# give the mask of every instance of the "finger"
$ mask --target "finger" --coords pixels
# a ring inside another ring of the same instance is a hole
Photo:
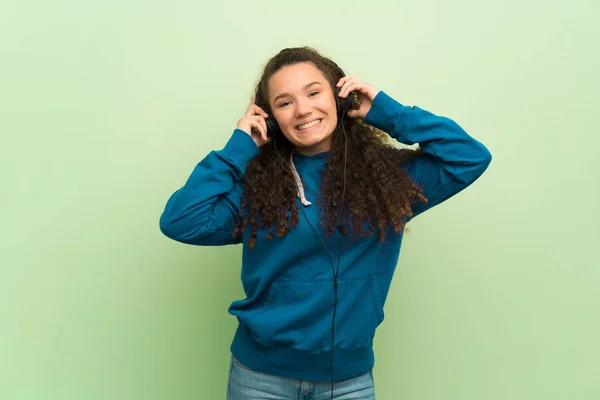
[[[262,136],[263,140],[267,140],[268,136],[268,130],[267,126],[266,121],[264,118],[260,118],[259,122],[261,125],[263,129],[264,134],[260,136]]]
[[[262,128],[259,123],[253,123],[255,122],[251,123],[252,128],[251,129],[252,135],[256,135],[260,137],[262,141],[265,137],[264,131],[263,133]]]
[[[249,117],[259,122],[264,129],[265,133],[267,130],[266,118],[268,118],[268,114],[266,114],[263,110],[263,112],[259,114],[255,114]],[[260,112],[258,109],[257,112]]]
[[[356,91],[366,95],[368,93],[368,89],[367,85],[362,82],[358,81],[358,82],[354,81],[345,88],[344,87],[345,96],[349,95],[351,92]]]
[[[262,116],[256,115],[252,117],[251,118],[251,122],[253,127],[255,127],[260,133],[260,135],[264,141],[267,139],[267,127],[265,119]]]
[[[352,109],[347,112],[348,117],[353,118],[359,117],[361,111]]]
[[[339,86],[343,86],[343,84],[347,83],[347,82],[355,79],[355,77],[353,76],[347,76],[343,77],[340,81],[341,81],[341,85]]]
[[[255,114],[254,110],[255,110],[256,105],[252,103],[248,106],[248,107],[245,113],[246,116],[251,116]]]
[[[349,93],[355,89],[357,85],[356,84],[354,81],[349,81],[344,84],[340,91],[340,96],[342,97],[346,97],[348,94]]]
[[[340,94],[344,96],[344,97],[346,96],[348,92],[348,88],[352,87],[355,83],[355,81],[350,77],[348,77],[348,80],[346,80],[340,90]]]
[[[337,84],[337,85],[335,86],[340,87],[351,77],[346,76],[341,78],[340,79]]]
[[[255,110],[254,108],[255,114],[263,116],[264,118],[268,118],[268,114],[259,106],[255,105]]]
[[[269,117],[268,116],[268,114],[260,107],[256,105],[251,105],[253,106],[249,108],[246,113],[246,116],[250,116],[251,117],[257,115],[259,115],[265,118]]]
[[[345,76],[344,84],[343,82],[342,88],[352,83],[353,82],[357,81],[356,77],[352,76],[347,76],[346,78]]]
[[[256,96],[253,96],[251,101],[246,110],[245,115],[249,115],[249,113],[254,106],[255,106],[255,102]]]

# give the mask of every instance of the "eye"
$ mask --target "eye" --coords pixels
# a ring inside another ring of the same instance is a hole
[[[311,97],[320,93],[319,91],[314,91],[310,93],[309,96],[311,96]]]
[[[280,103],[279,106],[280,108],[285,106],[289,104],[291,102],[287,101],[286,102]]]

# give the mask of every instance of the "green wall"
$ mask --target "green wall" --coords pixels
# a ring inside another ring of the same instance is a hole
[[[599,144],[600,3],[590,1],[558,2],[526,1],[313,1],[291,2],[245,1],[52,1],[42,2],[10,1],[0,6],[0,168],[2,172],[0,278],[0,400],[93,400],[224,399],[231,341],[237,321],[226,312],[230,302],[244,297],[239,280],[241,247],[197,248],[176,243],[161,235],[157,221],[170,194],[183,184],[196,163],[211,150],[223,147],[246,107],[263,63],[283,47],[311,45],[337,61],[347,72],[384,90],[399,101],[452,117],[489,148],[495,158],[484,176],[467,190],[411,222],[385,310],[387,318],[377,331],[375,379],[378,400],[591,400],[600,398],[600,258],[598,254],[600,211]]]

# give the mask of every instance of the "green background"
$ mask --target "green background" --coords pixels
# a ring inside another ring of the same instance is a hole
[[[375,379],[378,400],[591,400],[600,398],[600,262],[598,257],[600,188],[598,146],[600,70],[600,4],[596,1],[552,2],[542,1],[318,1],[284,2],[250,1],[11,1],[0,5],[0,169],[2,173],[0,279],[0,400],[112,399],[225,399],[230,343],[237,323],[226,307],[244,295],[239,281],[241,246],[202,248],[179,244],[161,235],[157,222],[169,195],[184,183],[192,169],[210,150],[223,147],[250,100],[253,87],[266,60],[284,47],[311,45],[339,63],[346,72],[384,90],[398,101],[453,118],[494,153],[492,164],[480,180],[455,197],[411,222],[386,307],[386,319],[377,331]]]

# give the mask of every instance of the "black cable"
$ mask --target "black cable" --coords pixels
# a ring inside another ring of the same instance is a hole
[[[335,300],[332,321],[332,348],[330,360],[331,392],[330,399],[333,399],[334,378],[333,371],[334,350],[335,330],[335,318],[337,313],[338,293],[338,283],[337,279],[343,246],[340,217],[343,210],[346,187],[346,176],[348,145],[347,135],[343,122],[345,114],[343,109],[339,122],[342,127],[345,139],[344,154],[344,173],[342,199],[340,205],[340,210],[336,217],[336,223],[340,229],[339,240],[339,248],[337,266],[334,268],[333,262],[330,254],[321,236],[308,219],[304,210],[304,204],[300,207],[305,219],[308,224],[318,236],[330,262],[332,268]],[[274,149],[280,157],[288,166],[291,172],[292,168],[288,161],[278,152],[275,139],[277,134],[274,134],[273,139]]]

